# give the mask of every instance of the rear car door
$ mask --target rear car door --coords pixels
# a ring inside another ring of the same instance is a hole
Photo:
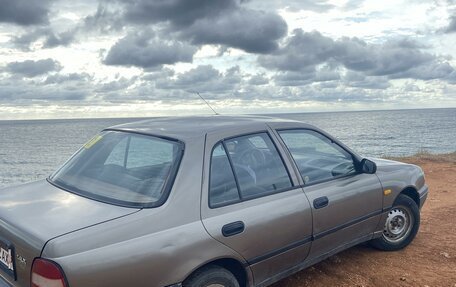
[[[205,158],[205,169],[201,212],[203,224],[212,237],[239,253],[246,261],[250,265],[256,285],[268,282],[275,274],[288,269],[303,261],[309,253],[311,240],[312,224],[310,204],[298,183],[296,174],[289,171],[290,161],[280,155],[283,151],[276,143],[265,127],[263,131],[254,130],[246,131],[246,135],[233,137],[233,131],[220,132],[207,135]]]
[[[365,174],[358,171],[357,162],[354,155],[331,138],[318,131],[309,129],[286,129],[277,132],[290,152],[295,162],[303,181],[304,191],[312,205],[313,223],[313,241],[309,260],[337,251],[337,249],[356,244],[371,238],[379,221],[382,210],[382,202],[383,194],[380,182],[375,174]]]

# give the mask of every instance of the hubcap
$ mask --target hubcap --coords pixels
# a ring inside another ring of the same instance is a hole
[[[386,241],[393,243],[397,243],[401,241],[407,237],[411,231],[413,224],[414,219],[412,214],[407,207],[398,206],[393,208],[389,213],[384,227],[383,236]]]

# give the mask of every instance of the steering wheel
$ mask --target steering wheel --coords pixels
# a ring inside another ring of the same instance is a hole
[[[264,154],[259,150],[254,148],[249,148],[241,153],[240,156],[240,163],[241,163],[247,166],[254,167],[258,167],[263,165],[266,163],[266,159]]]

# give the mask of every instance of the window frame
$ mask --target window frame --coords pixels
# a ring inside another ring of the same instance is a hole
[[[209,163],[208,195],[208,207],[211,209],[215,209],[232,205],[272,195],[289,191],[295,189],[299,187],[294,184],[289,168],[286,163],[283,157],[284,157],[271,134],[268,130],[260,130],[252,132],[244,133],[233,136],[226,137],[221,139],[214,143],[211,149]],[[226,147],[225,142],[226,141],[238,138],[258,134],[266,134],[271,141],[279,156],[280,160],[284,167],[290,182],[291,186],[286,188],[281,189],[272,191],[246,198],[243,198],[239,184],[239,181],[233,167],[233,163],[230,155]],[[229,162],[231,171],[234,176],[235,183],[238,190],[239,200],[229,202],[220,204],[211,204],[211,198],[212,160],[212,156],[215,149],[221,142]]]
[[[332,181],[343,178],[350,177],[363,173],[360,171],[359,164],[358,156],[332,138],[331,136],[327,135],[316,129],[311,128],[295,127],[295,128],[292,127],[288,128],[279,128],[275,129],[276,132],[285,149],[293,163],[296,171],[303,184],[300,185],[301,188]],[[326,179],[316,181],[306,184],[297,164],[295,159],[288,146],[283,139],[280,133],[287,131],[311,131],[316,133],[328,139],[331,143],[336,145],[340,148],[346,152],[351,156],[355,169],[353,173],[346,174]]]
[[[141,135],[144,136],[157,138],[176,143],[179,148],[179,154],[173,167],[169,172],[165,182],[163,185],[161,198],[157,201],[149,203],[140,203],[128,202],[97,195],[80,190],[72,190],[55,182],[52,177],[56,174],[84,148],[83,146],[76,152],[62,165],[54,172],[49,176],[46,179],[50,184],[58,188],[73,194],[87,198],[95,201],[116,206],[129,208],[144,209],[160,207],[167,201],[172,190],[179,173],[181,164],[185,154],[185,143],[181,140],[161,135],[158,135],[150,133],[146,133],[138,131],[108,128],[101,131],[102,132],[107,132],[111,131],[118,132]]]

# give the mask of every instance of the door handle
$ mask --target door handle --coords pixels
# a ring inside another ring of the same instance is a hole
[[[222,228],[222,233],[224,237],[229,237],[243,232],[245,228],[245,226],[243,222],[241,221],[237,221],[224,225]]]
[[[313,201],[313,205],[315,209],[317,209],[325,207],[329,204],[329,199],[325,196],[317,198]]]

